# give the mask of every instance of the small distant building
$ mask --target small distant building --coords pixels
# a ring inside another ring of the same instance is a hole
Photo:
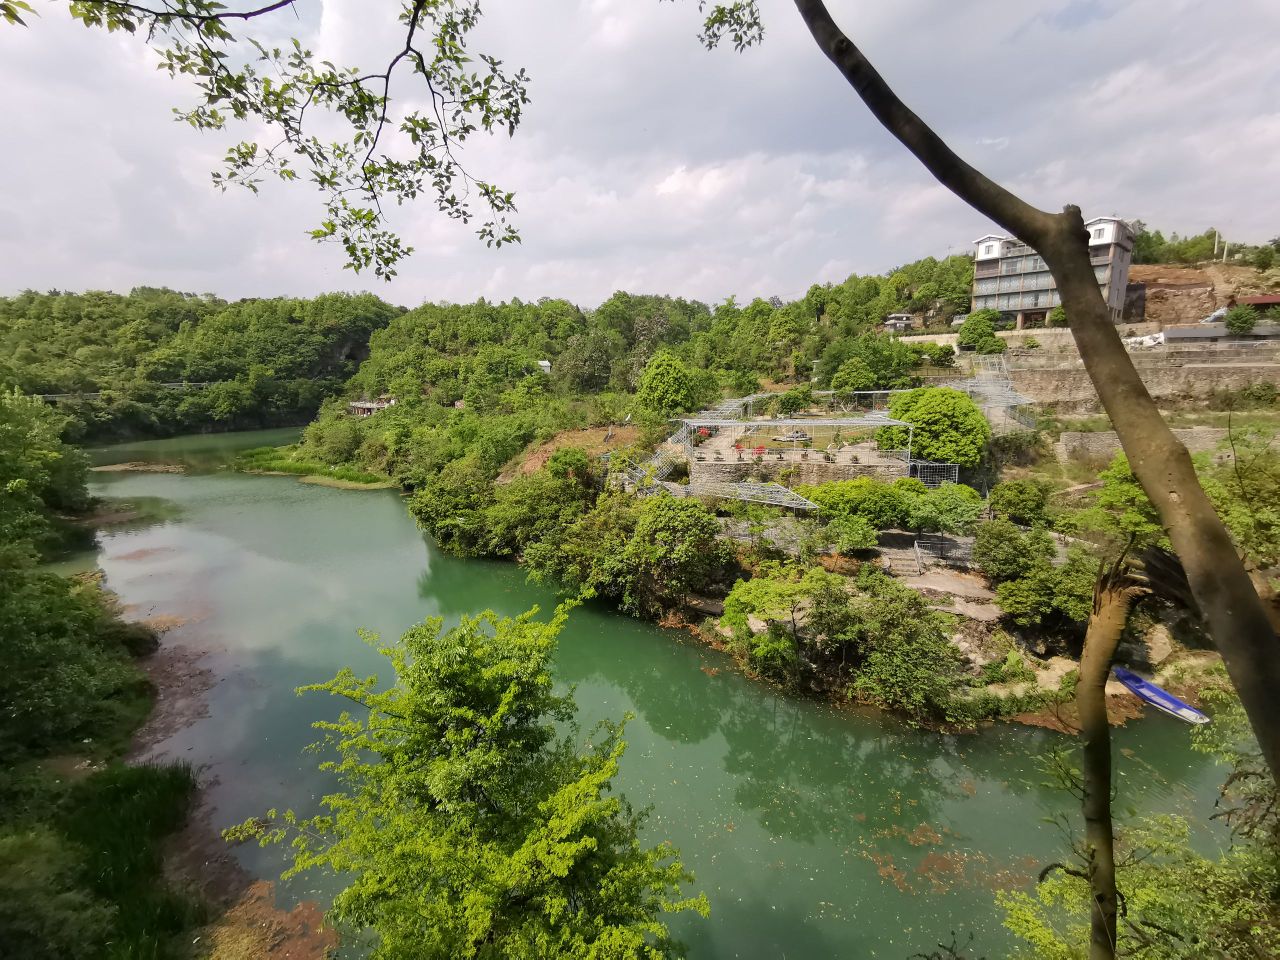
[[[543,359],[536,362],[539,369],[543,374],[550,375],[552,368],[551,361]]]
[[[1018,329],[1045,325],[1048,312],[1062,302],[1055,282],[1043,258],[1026,244],[1016,238],[998,235],[987,235],[975,241],[975,268],[971,302],[972,310],[996,309]],[[1133,230],[1125,221],[1115,217],[1098,217],[1084,223],[1089,235],[1089,254],[1097,280],[1114,322],[1119,323],[1123,312],[1130,265],[1132,261]]]
[[[396,398],[381,397],[375,400],[365,400],[353,401],[348,404],[349,411],[358,417],[366,417],[396,404]]]
[[[888,315],[884,321],[884,327],[887,332],[898,333],[906,332],[916,326],[915,318],[911,314],[903,313],[894,313]]]
[[[1251,306],[1260,311],[1266,310],[1275,307],[1280,307],[1280,295],[1258,295],[1240,297],[1236,300],[1239,305]]]

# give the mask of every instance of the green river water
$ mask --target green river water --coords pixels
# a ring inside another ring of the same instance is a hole
[[[915,731],[887,717],[790,699],[737,674],[725,656],[693,644],[687,636],[590,607],[576,611],[563,635],[556,667],[560,681],[574,685],[583,726],[632,711],[619,785],[636,807],[652,806],[647,835],[674,841],[712,907],[710,920],[678,917],[675,925],[693,957],[906,957],[958,932],[989,958],[1003,956],[1011,945],[993,901],[996,889],[1030,888],[1041,865],[1061,857],[1062,834],[1044,818],[1072,808],[1071,797],[1043,786],[1035,761],[1057,735],[1029,728],[998,726],[970,736]],[[343,665],[375,673],[382,663],[357,637],[359,627],[394,636],[426,617],[456,618],[488,607],[506,615],[555,604],[554,593],[529,585],[517,566],[444,556],[416,527],[394,491],[347,491],[218,469],[235,450],[292,440],[297,431],[265,431],[131,444],[94,452],[96,463],[177,459],[191,466],[189,474],[94,473],[93,491],[101,496],[164,501],[156,521],[102,531],[94,554],[110,585],[137,616],[169,615],[186,619],[164,642],[206,652],[201,662],[215,677],[203,715],[156,746],[155,753],[202,766],[216,827],[278,807],[310,811],[329,784],[303,749],[313,738],[310,722],[339,712],[323,695],[295,696],[296,685],[330,678]],[[1189,749],[1186,725],[1155,715],[1117,731],[1120,808],[1183,813],[1205,822],[1223,771]],[[254,875],[275,879],[284,861],[280,850],[240,847],[236,854]],[[326,895],[323,878],[303,878],[278,892],[282,901]]]

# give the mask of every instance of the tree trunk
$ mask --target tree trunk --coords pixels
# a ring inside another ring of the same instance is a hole
[[[1087,237],[1079,209],[1068,205],[1061,214],[1051,214],[1031,206],[962,160],[897,97],[859,50],[837,26],[821,0],[793,0],[816,42],[878,119],[944,185],[964,201],[1035,248],[1048,265],[1056,281],[1083,363],[1118,435],[1133,472],[1150,499],[1184,567],[1194,595],[1244,707],[1271,771],[1280,776],[1280,641],[1224,527],[1199,484],[1187,452],[1165,424],[1125,350],[1101,296],[1088,256]]]
[[[1105,686],[1129,609],[1130,597],[1126,592],[1100,584],[1095,597],[1094,611],[1089,621],[1079,671],[1075,700],[1081,726],[1083,787],[1082,800],[1088,861],[1087,870],[1092,895],[1090,960],[1115,960],[1117,899],[1110,799],[1112,784],[1110,727],[1105,697]]]

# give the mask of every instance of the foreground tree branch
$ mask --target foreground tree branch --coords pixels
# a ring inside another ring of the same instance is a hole
[[[1196,600],[1240,697],[1271,771],[1280,771],[1280,645],[1265,608],[1226,530],[1199,483],[1189,455],[1165,423],[1127,354],[1103,301],[1088,257],[1087,236],[1079,208],[1068,205],[1059,215],[1041,211],[998,185],[957,156],[893,91],[831,17],[822,0],[794,0],[815,41],[881,123],[946,187],[981,213],[1033,246],[1046,262],[1056,282],[1085,368],[1118,435],[1133,471],[1156,510],[1187,575]]]

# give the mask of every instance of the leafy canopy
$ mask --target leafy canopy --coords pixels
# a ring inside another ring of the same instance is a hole
[[[698,401],[693,375],[681,360],[669,351],[659,351],[648,361],[640,378],[637,399],[643,405],[655,411],[666,414],[690,411],[696,408]]]
[[[890,403],[890,416],[914,425],[913,435],[904,427],[886,427],[877,432],[877,439],[882,449],[905,449],[910,438],[913,455],[919,459],[957,464],[966,467],[976,466],[981,460],[991,436],[990,426],[979,408],[967,395],[954,389],[942,387],[918,389],[894,396]]]
[[[515,194],[472,174],[461,162],[462,151],[476,132],[515,134],[529,99],[529,75],[472,46],[483,15],[476,0],[400,0],[386,9],[399,20],[402,40],[373,66],[338,65],[319,58],[296,38],[280,44],[269,39],[281,32],[272,18],[294,15],[293,0],[265,0],[255,9],[229,10],[216,0],[72,0],[69,12],[88,27],[137,35],[158,51],[161,70],[192,83],[196,103],[175,112],[195,130],[224,132],[235,122],[266,132],[263,140],[246,139],[229,147],[213,182],[223,190],[238,186],[257,192],[268,177],[285,182],[310,181],[323,197],[325,212],[311,237],[341,244],[351,269],[368,269],[389,280],[411,249],[389,228],[384,203],[407,203],[426,195],[446,217],[470,224],[482,210],[477,236],[493,247],[517,241]],[[756,0],[738,0],[725,4],[699,4],[705,15],[701,41],[710,48],[727,41],[740,51],[762,40],[763,32]],[[25,27],[33,8],[24,0],[1,0],[0,21]]]
[[[366,636],[387,660],[396,680],[389,688],[345,669],[329,682],[302,688],[344,698],[362,709],[317,725],[333,758],[321,766],[337,775],[341,788],[323,799],[328,812],[308,818],[270,812],[266,822],[252,819],[228,832],[231,838],[257,837],[263,844],[290,840],[295,859],[286,876],[321,868],[349,879],[333,901],[330,916],[340,924],[377,933],[374,958],[669,957],[679,953],[660,914],[690,910],[706,915],[706,899],[680,896],[690,878],[669,846],[644,848],[636,837],[644,819],[610,791],[625,746],[619,724],[603,724],[601,736],[585,744],[573,721],[572,699],[555,692],[550,665],[567,612],[562,609],[549,624],[533,621],[534,610],[513,620],[485,612],[445,631],[437,618],[414,628],[390,646]]]

